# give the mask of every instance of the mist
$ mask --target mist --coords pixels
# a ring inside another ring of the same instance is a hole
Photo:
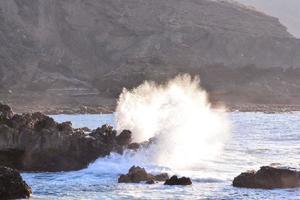
[[[198,77],[193,78],[188,75],[179,75],[165,84],[159,85],[153,82],[147,82],[130,91],[125,89],[120,97],[116,111],[116,124],[118,130],[128,129],[132,130],[134,142],[141,142],[154,137],[157,138],[157,143],[153,149],[151,161],[161,165],[173,168],[183,168],[190,167],[208,159],[212,159],[220,153],[225,142],[229,134],[229,124],[223,108],[213,109],[207,99],[207,94],[199,85],[200,81]]]

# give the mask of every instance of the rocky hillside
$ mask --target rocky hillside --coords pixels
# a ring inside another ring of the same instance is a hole
[[[73,104],[82,103],[92,105],[112,105],[123,87],[133,87],[145,80],[164,80],[177,74],[186,72],[201,76],[203,85],[210,91],[214,100],[219,101],[243,103],[292,103],[300,101],[300,83],[299,79],[300,69],[300,40],[293,38],[279,22],[278,19],[227,2],[202,0],[75,0],[13,0],[0,2],[0,100],[20,105],[55,104]]]

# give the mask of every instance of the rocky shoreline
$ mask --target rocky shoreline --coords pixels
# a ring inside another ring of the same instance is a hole
[[[22,178],[19,172],[18,171],[7,167],[1,166],[0,167],[0,199],[3,200],[10,199],[29,198],[32,192],[32,190]]]
[[[150,139],[142,143],[132,143],[132,133],[128,130],[124,130],[119,133],[107,124],[94,130],[86,128],[73,128],[71,122],[58,123],[48,116],[39,112],[20,114],[15,114],[9,106],[0,103],[0,199],[30,198],[31,188],[25,183],[17,170],[29,172],[53,172],[78,170],[87,167],[88,164],[96,160],[97,158],[106,156],[113,152],[122,154],[124,150],[128,149],[136,151],[140,148],[147,148],[151,143],[155,142],[155,138]],[[261,189],[294,188],[300,187],[300,172],[293,169],[267,166],[263,166],[257,171],[249,171],[242,173],[233,179],[232,186],[238,188]],[[191,185],[192,181],[189,177],[183,177],[179,178],[175,175],[170,178],[168,174],[164,173],[155,175],[146,172],[144,168],[132,166],[127,174],[121,174],[117,181],[120,183],[140,183],[153,184],[157,182],[164,182],[164,185]],[[275,106],[277,112],[289,110],[285,107]],[[262,112],[269,107],[259,107]],[[289,109],[298,108],[290,106]]]
[[[77,170],[84,168],[99,157],[103,157],[108,155],[112,152],[122,153],[131,142],[131,132],[127,130],[117,133],[111,126],[105,125],[94,130],[90,130],[86,128],[78,129],[73,128],[71,122],[57,123],[50,117],[38,112],[30,114],[14,114],[9,106],[0,104],[0,165],[11,167],[23,171],[47,171],[51,172]]]
[[[257,171],[252,170],[242,173],[238,176],[234,178],[233,182],[233,186],[236,187],[244,188],[261,189],[265,189],[288,188],[296,188],[300,187],[300,171],[296,171],[295,169],[283,168],[279,168],[268,166],[263,166]]]

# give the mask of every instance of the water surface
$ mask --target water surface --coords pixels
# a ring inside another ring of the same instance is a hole
[[[282,189],[268,190],[246,189],[234,188],[231,184],[233,178],[243,171],[250,169],[258,169],[261,165],[280,164],[300,168],[300,113],[269,114],[259,113],[243,113],[237,112],[229,114],[233,125],[232,135],[225,146],[224,152],[217,159],[206,161],[202,164],[192,169],[182,170],[174,170],[148,163],[146,159],[139,159],[131,153],[122,156],[115,154],[105,158],[100,158],[85,169],[79,171],[54,173],[23,173],[22,175],[26,181],[33,189],[33,194],[32,199],[300,199],[300,189]],[[181,186],[165,186],[161,183],[153,185],[139,184],[117,184],[117,178],[120,173],[126,173],[133,164],[143,166],[149,171],[154,173],[161,172],[175,173],[179,175],[186,175],[192,177],[193,185],[185,187]],[[114,125],[114,116],[111,114],[103,115],[60,115],[52,116],[58,121],[72,121],[74,127],[81,127],[86,126],[90,128],[95,128],[103,124],[108,123]]]

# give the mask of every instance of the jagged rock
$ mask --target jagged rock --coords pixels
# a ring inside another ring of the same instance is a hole
[[[255,188],[267,189],[282,188],[291,188],[300,187],[300,172],[289,169],[283,168],[278,168],[267,166],[262,166],[257,172],[255,171],[250,171],[243,173],[233,179],[233,185],[234,187]]]
[[[15,170],[7,167],[0,166],[0,199],[4,200],[8,199],[12,199],[29,198],[32,191],[31,189],[22,178],[18,171]]]
[[[139,183],[143,181],[144,181],[149,184],[153,181],[164,181],[169,178],[167,174],[165,173],[157,175],[148,174],[145,169],[138,166],[137,167],[133,166],[129,169],[128,175],[127,173],[126,175],[122,174],[118,179],[118,183]]]
[[[138,143],[133,143],[129,144],[127,148],[133,150],[138,150],[139,149],[141,145]]]
[[[192,183],[191,179],[186,177],[178,178],[178,177],[174,175],[174,177],[173,175],[170,179],[166,180],[164,184],[167,185],[191,185]]]
[[[26,171],[60,171],[77,170],[85,167],[91,162],[95,160],[99,157],[108,155],[113,151],[120,153],[126,148],[125,142],[117,144],[117,132],[111,126],[105,125],[91,132],[86,132],[81,129],[73,129],[71,122],[57,123],[51,118],[41,113],[14,115],[9,119],[0,122],[0,165],[10,166],[10,167]],[[126,140],[131,141],[127,134]]]
[[[131,144],[130,143],[132,138],[132,134],[131,131],[127,130],[123,130],[120,134],[121,135],[118,135],[116,139],[118,144],[123,146]]]
[[[124,176],[128,176],[125,178],[123,175],[121,179],[119,179],[119,182],[122,182],[123,180],[128,181],[129,179],[129,181],[134,183],[138,183],[142,181],[146,181],[149,180],[149,177],[147,173],[144,168],[138,167],[138,166],[136,167],[134,166],[130,168],[128,174]]]
[[[43,129],[55,129],[57,127],[57,123],[55,122],[53,118],[46,116],[44,117],[41,118],[43,119],[38,120],[36,124],[35,125],[35,129],[39,131]]]

